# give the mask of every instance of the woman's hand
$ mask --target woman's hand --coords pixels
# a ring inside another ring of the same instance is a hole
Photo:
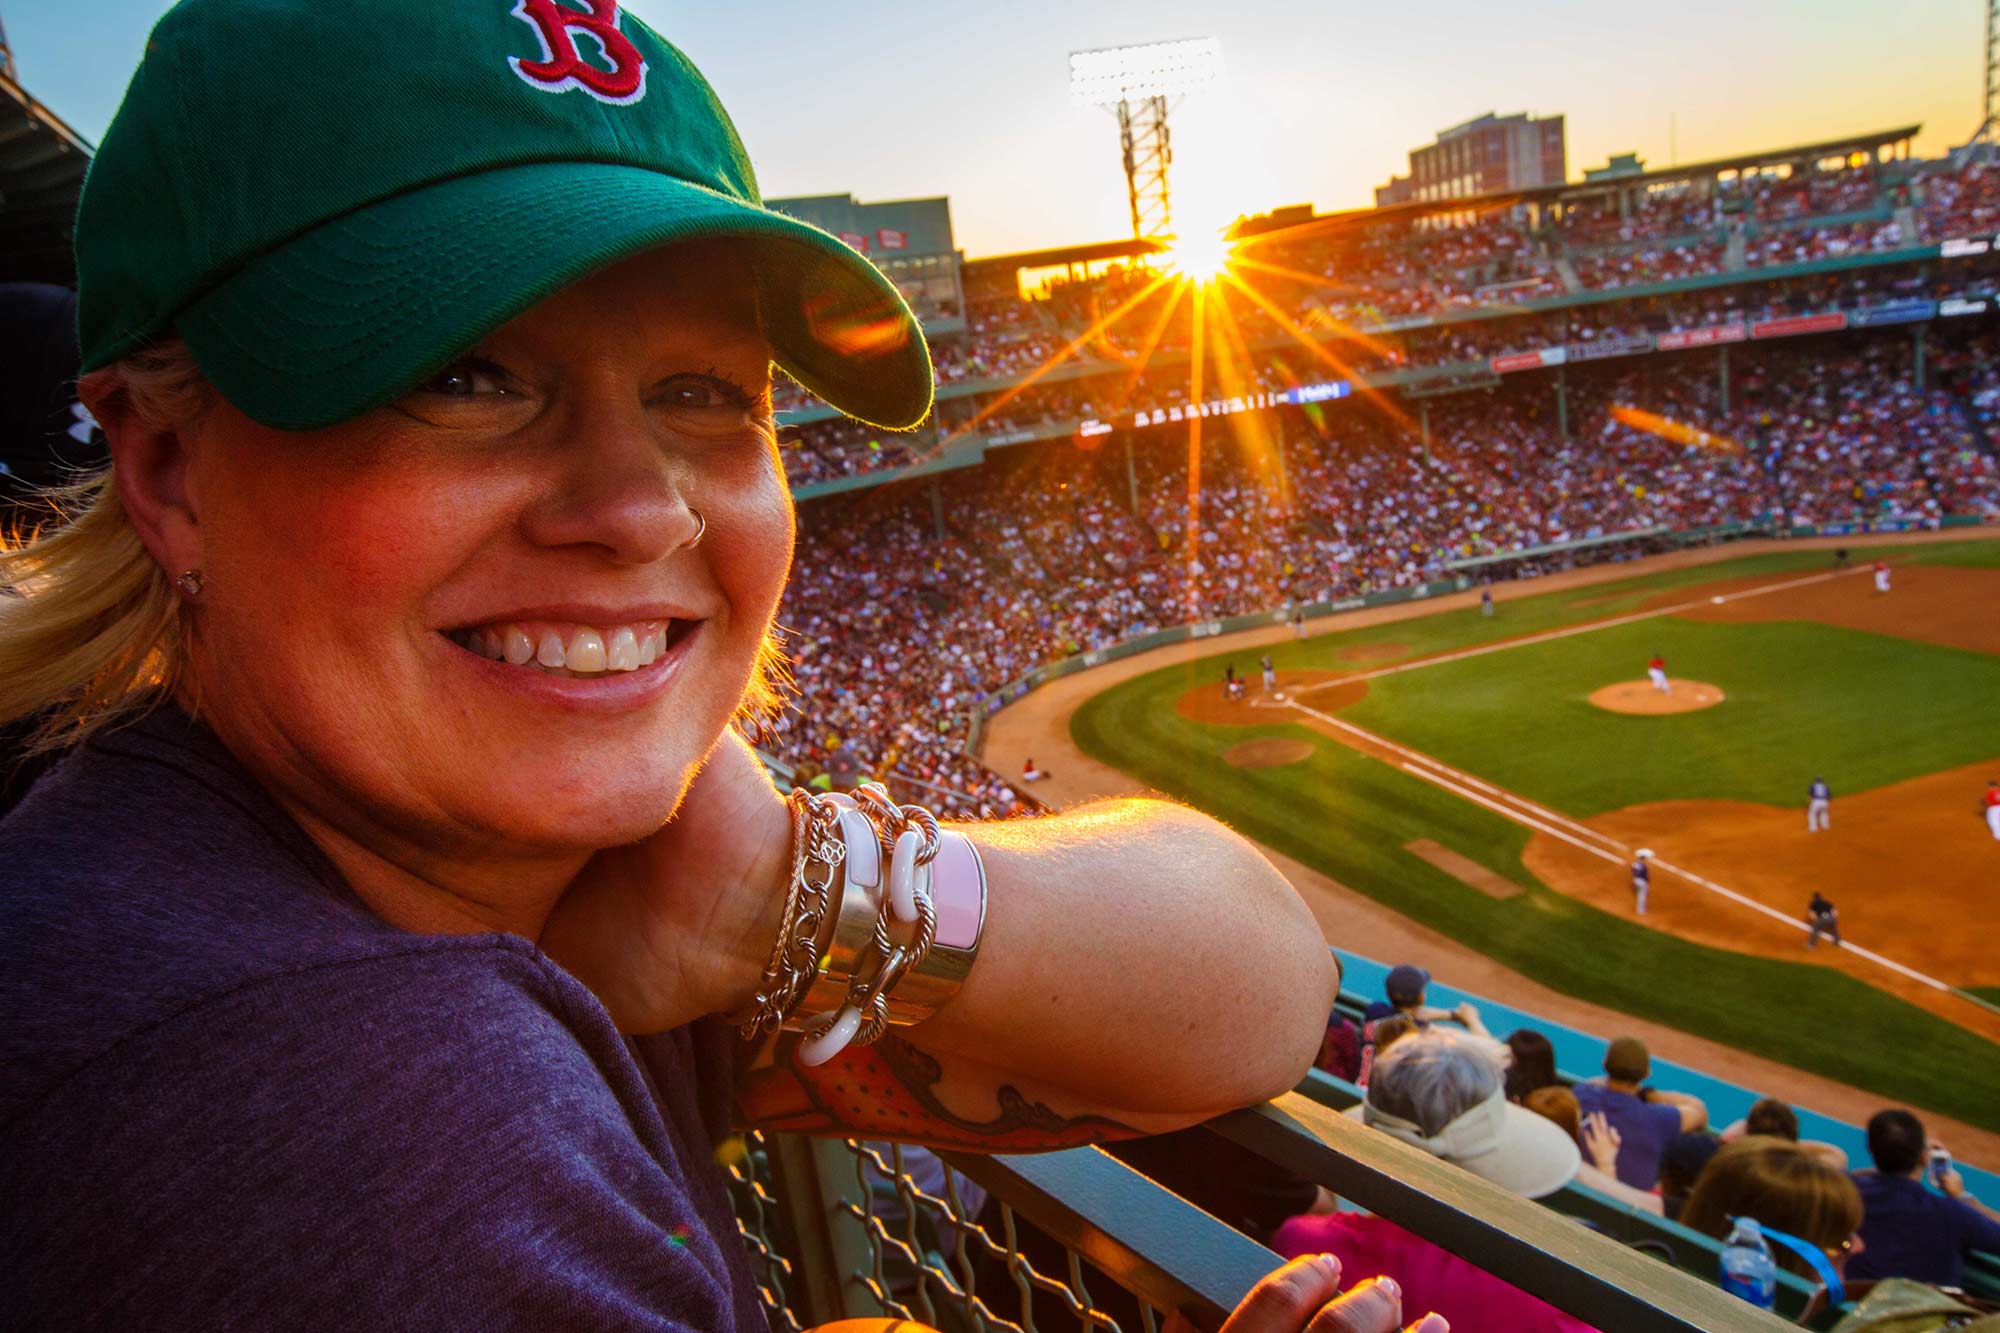
[[[1622,1142],[1622,1134],[1610,1124],[1606,1115],[1601,1112],[1594,1112],[1585,1116],[1582,1123],[1582,1146],[1592,1165],[1606,1174],[1615,1176],[1617,1155]]]
[[[546,923],[539,944],[596,994],[624,1033],[664,1031],[704,1015],[746,1007],[754,994],[778,931],[792,857],[790,811],[752,750],[734,731],[729,729],[697,771],[669,823],[639,843],[598,853],[571,884]]]
[[[1339,1293],[1340,1261],[1331,1254],[1297,1258],[1264,1278],[1247,1294],[1222,1327],[1222,1333],[1395,1333],[1401,1326],[1401,1293],[1393,1280],[1382,1276],[1362,1283],[1344,1295]],[[1430,1313],[1408,1326],[1406,1333],[1449,1333],[1449,1324],[1440,1316]],[[1192,1324],[1176,1313],[1165,1325],[1167,1333],[1193,1333]]]

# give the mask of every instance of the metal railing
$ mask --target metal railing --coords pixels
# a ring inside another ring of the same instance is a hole
[[[943,1155],[950,1172],[925,1163],[934,1186],[918,1183],[912,1151],[889,1145],[754,1135],[732,1170],[740,1223],[776,1329],[798,1330],[838,1318],[889,1316],[954,1333],[1055,1328],[1155,1331],[1175,1311],[1201,1329],[1215,1329],[1249,1287],[1280,1262],[1270,1250],[1099,1148],[1028,1156]],[[1715,1273],[1715,1242],[1654,1218],[1625,1229],[1634,1241],[1665,1235],[1681,1244],[1641,1250],[1560,1210],[1521,1198],[1336,1112],[1343,1090],[1331,1080],[1309,1079],[1302,1092],[1209,1122],[1208,1132],[1365,1207],[1575,1317],[1616,1333],[1747,1333],[1789,1325],[1730,1296],[1701,1276]],[[1786,1273],[1780,1283],[1780,1309],[1796,1316],[1812,1298],[1809,1286]],[[1588,1216],[1589,1200],[1570,1199],[1569,1211]],[[970,1198],[973,1185],[988,1195],[983,1209]]]

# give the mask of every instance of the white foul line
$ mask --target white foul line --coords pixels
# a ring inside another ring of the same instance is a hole
[[[1302,712],[1329,726],[1401,756],[1400,767],[1411,774],[1526,827],[1546,833],[1603,860],[1624,865],[1632,849],[1601,831],[1485,782],[1419,752],[1292,699],[1283,704],[1256,703],[1261,707],[1283,707]],[[1807,923],[1734,890],[1654,856],[1654,866],[1803,933],[1810,929]],[[1837,947],[1920,983],[1950,993],[1958,993],[1954,987],[1859,945],[1843,943]],[[1488,799],[1464,784],[1474,785],[1503,799]],[[1597,840],[1607,846],[1593,846],[1585,838]]]
[[[1356,681],[1362,681],[1543,642],[1551,641],[1700,608],[1755,597],[1864,572],[1866,568],[1858,566],[1852,569],[1825,572],[1730,594],[1721,594],[1669,606],[1498,641],[1408,662],[1350,674],[1300,690],[1294,694],[1311,693]]]

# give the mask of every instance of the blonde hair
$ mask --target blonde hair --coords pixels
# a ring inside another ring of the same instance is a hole
[[[63,748],[155,702],[178,685],[184,667],[182,610],[169,577],[141,542],[124,509],[111,466],[69,484],[41,491],[42,513],[31,511],[0,534],[0,724],[39,718],[26,744],[31,753]],[[101,404],[121,404],[153,430],[179,430],[197,423],[216,396],[183,343],[176,339],[161,343],[84,377],[85,397]]]
[[[1728,1235],[1733,1217],[1749,1215],[1764,1225],[1829,1249],[1839,1246],[1857,1230],[1864,1210],[1857,1188],[1848,1174],[1796,1142],[1753,1134],[1722,1145],[1697,1179],[1679,1220],[1682,1224],[1718,1239]],[[1805,1262],[1781,1247],[1777,1252],[1780,1265],[1803,1276],[1812,1276]]]
[[[44,489],[39,498],[46,511],[0,532],[0,726],[33,716],[39,719],[26,744],[31,753],[67,748],[104,727],[141,713],[186,682],[186,613],[169,573],[158,566],[131,524],[118,492],[113,466],[66,485]],[[184,342],[170,338],[84,377],[80,385],[89,401],[127,409],[150,429],[174,432],[195,426],[218,398]],[[737,712],[737,723],[751,730],[779,711],[790,682],[789,663],[774,632],[761,645]]]

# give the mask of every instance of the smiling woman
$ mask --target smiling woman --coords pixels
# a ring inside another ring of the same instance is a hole
[[[858,418],[899,429],[925,417],[932,381],[921,330],[885,278],[836,239],[764,209],[734,129],[681,54],[607,0],[435,5],[348,0],[336,25],[317,0],[184,0],[161,22],[91,171],[77,224],[84,396],[106,429],[112,466],[59,497],[60,516],[0,557],[0,723],[34,717],[60,761],[0,827],[0,1176],[12,1201],[0,1248],[23,1322],[52,1325],[762,1328],[764,1319],[712,1156],[734,1122],[985,1149],[1034,1150],[1173,1128],[1288,1088],[1314,1055],[1338,978],[1311,915],[1250,845],[1209,819],[1157,801],[1104,804],[1023,826],[948,828],[867,788],[838,800],[778,793],[731,721],[771,702],[771,620],[791,562],[792,513],[772,434],[772,364]],[[1363,1331],[1400,1323],[1392,1293],[1338,1298],[1331,1272],[1286,1269],[1233,1327],[1290,1332],[1326,1308]]]

